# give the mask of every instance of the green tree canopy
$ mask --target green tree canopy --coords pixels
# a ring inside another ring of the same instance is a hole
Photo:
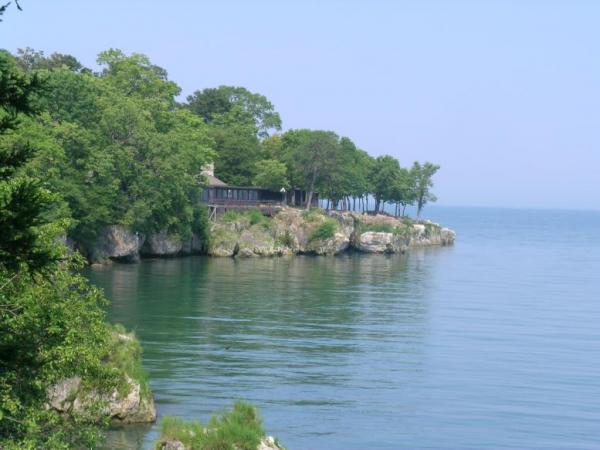
[[[411,169],[411,175],[413,179],[416,204],[417,204],[417,218],[419,218],[423,208],[428,202],[435,202],[438,198],[430,191],[433,186],[432,176],[439,170],[440,166],[427,162],[423,164],[415,161]]]
[[[65,68],[73,72],[90,71],[90,69],[85,68],[74,56],[55,52],[48,57],[45,56],[43,51],[37,51],[29,47],[23,48],[25,49],[19,48],[17,51],[17,59],[19,66],[26,71],[30,71],[43,69],[50,70],[61,68]]]
[[[98,389],[107,392],[116,387],[118,372],[105,366],[104,360],[109,354],[110,329],[104,320],[103,299],[99,291],[90,287],[82,277],[73,274],[78,267],[77,256],[68,256],[57,239],[65,230],[66,220],[51,220],[51,210],[60,209],[55,203],[57,196],[49,191],[38,177],[28,175],[24,170],[26,163],[35,154],[32,146],[14,139],[22,131],[20,121],[33,123],[32,100],[42,87],[36,76],[22,73],[13,58],[5,52],[0,52],[0,113],[4,119],[0,129],[0,257],[0,447],[8,449],[41,448],[49,449],[88,448],[97,442],[96,428],[90,417],[78,416],[70,420],[45,407],[48,387],[61,380],[77,375],[95,380]]]
[[[287,175],[287,166],[282,162],[275,160],[261,160],[256,163],[255,170],[255,174],[253,181],[254,186],[263,187],[274,191],[278,191],[282,188],[289,189],[289,181]]]
[[[104,225],[123,224],[141,232],[166,231],[188,237],[192,229],[201,189],[198,179],[202,166],[214,157],[214,143],[207,125],[198,117],[185,109],[175,108],[175,97],[180,88],[166,78],[166,72],[155,66],[143,55],[126,56],[116,49],[101,53],[99,60],[106,64],[101,74],[77,73],[63,67],[51,70],[42,69],[30,71],[46,79],[46,89],[36,99],[36,104],[47,111],[43,116],[24,122],[22,132],[9,137],[15,143],[34,141],[39,150],[27,167],[28,172],[43,174],[49,187],[62,195],[74,220],[70,234],[85,245],[94,241],[98,232]]]
[[[380,156],[375,159],[369,175],[370,189],[375,199],[375,210],[377,211],[383,206],[385,202],[391,200],[393,196],[393,188],[399,176],[400,166],[397,160],[393,157],[388,155]]]
[[[283,136],[284,157],[288,166],[291,170],[291,178],[294,185],[304,188],[307,192],[306,209],[310,208],[313,195],[316,190],[325,188],[328,178],[335,169],[340,152],[339,137],[331,131],[301,129],[287,131]]]
[[[281,130],[281,118],[270,101],[263,95],[251,92],[242,87],[223,86],[216,88],[207,88],[201,91],[196,91],[191,95],[187,97],[187,105],[190,110],[201,117],[208,123],[214,120],[216,116],[228,113],[235,107],[239,110],[236,112],[238,120],[253,124],[258,135],[262,137],[267,136],[270,130]]]

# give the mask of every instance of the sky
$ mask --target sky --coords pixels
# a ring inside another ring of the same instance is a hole
[[[600,1],[506,0],[304,1],[208,1],[20,0],[22,13],[11,7],[0,24],[0,47],[12,52],[28,46],[48,53],[57,52],[75,55],[84,65],[95,69],[96,54],[109,48],[146,54],[182,87],[182,100],[195,90],[222,85],[243,86],[268,97],[282,117],[284,129],[299,128],[327,129],[348,137],[372,155],[392,154],[406,167],[416,160],[436,162],[442,166],[434,181],[440,205],[539,208],[600,209]]]

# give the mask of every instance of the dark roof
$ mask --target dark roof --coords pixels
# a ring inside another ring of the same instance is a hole
[[[212,175],[205,175],[207,181],[207,185],[210,187],[224,187],[229,186],[221,180],[216,177]]]

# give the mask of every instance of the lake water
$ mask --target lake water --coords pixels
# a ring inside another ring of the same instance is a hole
[[[111,301],[109,319],[136,331],[145,350],[144,361],[161,416],[174,414],[204,420],[236,399],[245,399],[259,406],[268,433],[277,436],[290,450],[413,449],[600,449],[600,212],[585,212],[430,208],[428,216],[458,231],[456,246],[413,251],[406,255],[358,255],[240,260],[197,257],[148,261],[135,265],[118,265],[88,271],[91,280],[104,288]],[[146,449],[157,436],[156,426],[132,428],[117,438]]]

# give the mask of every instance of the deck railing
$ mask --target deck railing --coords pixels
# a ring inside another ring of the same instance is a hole
[[[246,200],[224,199],[220,199],[212,198],[207,201],[208,205],[211,205],[223,207],[235,207],[263,205],[282,205],[285,203],[280,200]]]

